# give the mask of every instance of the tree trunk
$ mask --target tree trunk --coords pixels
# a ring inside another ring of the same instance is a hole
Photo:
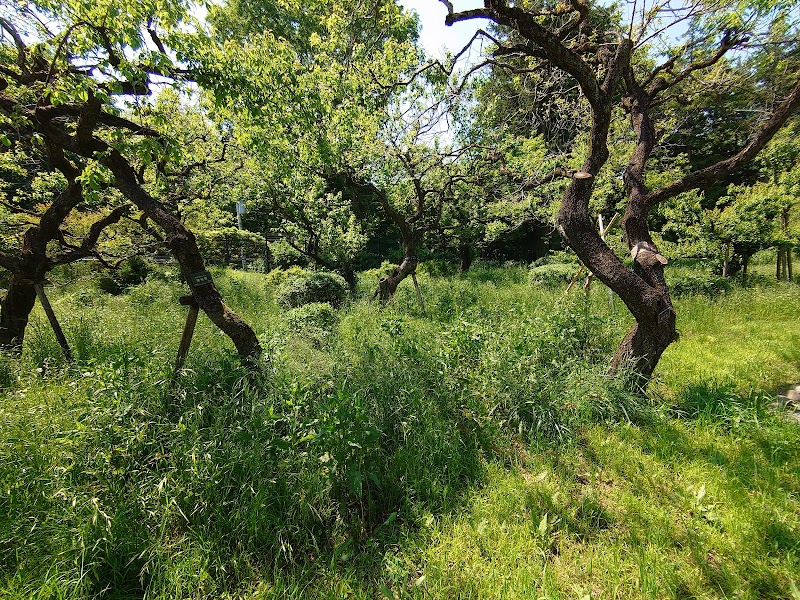
[[[21,354],[22,350],[26,327],[36,299],[36,293],[33,281],[18,274],[13,274],[7,294],[0,304],[0,349],[5,350],[17,355]]]
[[[729,277],[729,271],[730,249],[730,242],[726,242],[725,246],[725,250],[723,264],[722,277]]]
[[[777,250],[776,269],[776,280],[780,281],[782,278],[783,254],[784,250],[782,246],[778,246]]]
[[[473,254],[471,246],[467,244],[460,244],[458,248],[460,263],[459,268],[459,272],[462,274],[466,273],[470,268],[473,261]]]
[[[357,286],[357,280],[356,275],[352,267],[347,266],[342,268],[341,272],[343,277],[347,283],[351,294],[355,294]]]
[[[422,238],[423,232],[409,229],[405,232],[402,242],[404,257],[399,266],[393,270],[391,274],[381,279],[379,283],[379,287],[376,293],[380,298],[381,303],[385,304],[392,299],[398,287],[403,280],[415,273],[419,262],[417,256],[417,251]]]
[[[379,283],[379,295],[381,303],[385,304],[391,300],[401,282],[410,275],[415,274],[418,263],[418,259],[414,255],[404,257],[400,265],[393,270],[391,274],[381,279]]]
[[[135,172],[128,162],[115,150],[108,150],[105,163],[115,175],[116,187],[135,205],[164,230],[166,244],[178,261],[183,275],[190,287],[191,291],[199,306],[216,326],[232,340],[240,357],[247,361],[256,360],[260,355],[262,350],[256,334],[244,320],[224,304],[220,293],[212,282],[197,285],[189,275],[205,271],[205,264],[198,248],[194,234],[185,227],[182,222],[159,202],[148,194],[138,183]]]
[[[636,319],[636,323],[619,345],[609,367],[611,373],[630,370],[636,387],[646,385],[664,351],[677,337],[675,313],[663,274],[666,259],[660,255],[650,235],[647,220],[649,210],[648,191],[645,182],[645,167],[656,141],[655,128],[649,114],[649,98],[633,80],[629,81],[631,123],[639,138],[625,170],[624,179],[628,201],[622,224],[634,262],[634,271],[629,270],[604,241],[589,219],[589,201],[592,194],[595,176],[608,159],[607,142],[611,116],[610,97],[599,98],[592,112],[593,120],[586,161],[565,192],[558,217],[558,229],[581,260],[594,275],[617,294]]]

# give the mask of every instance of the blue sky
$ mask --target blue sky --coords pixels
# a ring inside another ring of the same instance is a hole
[[[457,23],[450,27],[445,26],[445,19],[447,12],[446,6],[437,0],[399,0],[401,5],[418,13],[422,27],[421,41],[429,54],[440,59],[447,50],[453,53],[460,51],[467,43],[477,29],[486,26],[487,20],[476,20]],[[479,0],[454,0],[455,10],[459,11],[483,6],[483,2]]]

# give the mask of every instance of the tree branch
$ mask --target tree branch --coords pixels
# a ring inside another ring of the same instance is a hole
[[[723,178],[735,171],[755,157],[766,145],[783,125],[800,107],[800,80],[798,80],[790,94],[773,113],[770,117],[753,136],[747,145],[736,154],[701,170],[691,173],[676,181],[650,193],[647,197],[647,204],[651,207],[666,199],[673,197],[681,193],[710,184]]]

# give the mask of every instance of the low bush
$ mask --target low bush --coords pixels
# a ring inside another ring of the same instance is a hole
[[[285,318],[288,325],[295,329],[302,329],[308,327],[312,327],[327,331],[331,331],[335,326],[338,321],[338,314],[329,303],[314,302],[292,309],[285,314]]]
[[[267,273],[264,279],[265,284],[268,288],[271,287],[277,288],[286,281],[291,278],[299,276],[304,276],[310,273],[310,272],[303,268],[298,266],[292,266],[286,269],[276,268]]]
[[[530,286],[547,287],[561,286],[569,283],[579,268],[577,264],[552,263],[532,267],[529,271],[528,279]]]
[[[276,290],[275,297],[276,303],[285,308],[294,308],[313,303],[327,303],[336,308],[341,307],[348,295],[348,286],[345,280],[339,274],[324,272],[306,272],[286,279]]]
[[[672,277],[673,281],[669,282],[671,292],[674,297],[682,297],[694,295],[701,295],[706,297],[713,298],[725,293],[729,292],[732,286],[730,279],[724,277],[704,274],[685,274],[681,273]]]
[[[114,295],[119,295],[132,287],[143,283],[154,270],[153,266],[145,258],[138,256],[134,256],[127,259],[118,267],[114,270],[106,273],[99,277],[97,284],[101,290]]]

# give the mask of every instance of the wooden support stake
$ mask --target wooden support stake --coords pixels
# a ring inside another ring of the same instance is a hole
[[[193,296],[189,295],[180,298],[180,304],[189,306],[189,310],[186,320],[175,363],[173,374],[173,381],[175,380],[185,361],[193,336],[199,312],[199,306]]]
[[[35,283],[34,288],[37,296],[48,318],[52,328],[67,360],[71,362],[73,357],[70,347],[62,329],[58,321],[50,303],[44,291],[44,287],[42,283]]]
[[[425,307],[422,295],[416,278],[416,274],[412,271],[411,275],[415,288],[417,297],[422,311],[424,315],[425,312]]]
[[[585,268],[584,265],[581,265],[570,283],[561,298],[563,300],[568,294]]]

